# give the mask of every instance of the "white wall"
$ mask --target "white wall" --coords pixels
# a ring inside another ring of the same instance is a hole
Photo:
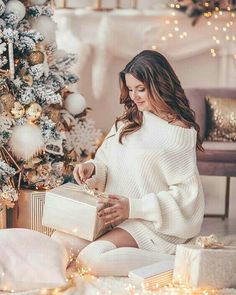
[[[95,119],[97,126],[107,132],[114,121],[115,117],[120,114],[122,109],[119,103],[118,73],[134,55],[143,49],[156,45],[159,51],[165,54],[172,64],[184,87],[235,86],[236,72],[235,62],[232,57],[232,45],[236,52],[235,44],[224,42],[215,49],[220,53],[214,59],[209,53],[209,49],[213,46],[212,39],[212,27],[207,25],[203,18],[196,27],[192,28],[190,19],[182,14],[176,17],[182,22],[183,30],[188,31],[188,36],[183,42],[177,36],[166,43],[161,42],[160,37],[168,32],[164,21],[170,17],[168,13],[157,9],[147,14],[137,14],[131,13],[130,17],[125,11],[111,14],[90,12],[79,10],[57,10],[54,18],[58,23],[57,41],[60,48],[70,52],[76,52],[79,56],[78,62],[73,68],[80,76],[78,87],[81,93],[85,95],[88,104],[93,110],[90,115]],[[224,207],[225,177],[202,177],[203,186],[206,196],[206,213],[221,213]],[[230,214],[232,217],[236,207],[236,177],[231,182],[231,205]],[[140,5],[146,3],[149,8],[157,1],[140,1]],[[217,24],[222,28],[222,23]]]

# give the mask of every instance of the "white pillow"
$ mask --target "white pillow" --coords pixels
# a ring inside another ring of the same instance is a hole
[[[18,291],[43,288],[54,288],[64,286],[66,283],[66,268],[68,261],[66,250],[58,243],[45,235],[35,231],[27,229],[13,228],[15,229],[0,229],[0,290],[13,290]]]

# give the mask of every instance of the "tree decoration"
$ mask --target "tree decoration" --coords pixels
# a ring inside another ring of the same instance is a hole
[[[0,23],[0,115],[0,146],[5,145],[8,151],[12,153],[22,171],[21,187],[44,189],[52,188],[72,179],[73,167],[78,160],[84,161],[96,147],[97,137],[100,133],[91,122],[86,120],[87,112],[85,97],[78,93],[72,93],[69,89],[70,85],[78,81],[78,77],[69,71],[76,58],[74,54],[59,53],[56,46],[55,37],[56,26],[51,17],[53,12],[50,6],[50,1],[42,0],[30,0],[26,1],[10,0],[0,0],[0,12],[1,16]],[[66,141],[70,136],[71,131],[76,130],[76,136],[81,136],[81,140],[77,139],[77,144],[67,147]],[[82,135],[88,131],[90,136]],[[76,125],[80,126],[79,132]],[[79,143],[83,144],[80,149]]]
[[[86,102],[84,96],[83,96],[79,93],[70,93],[72,94],[68,94],[65,100],[65,107],[67,111],[73,115],[77,115],[81,113],[85,110],[86,106]]]
[[[11,0],[7,2],[5,10],[5,13],[10,14],[8,13],[13,13],[18,19],[20,21],[24,18],[26,11],[24,4],[18,0]]]
[[[28,57],[27,60],[30,66],[32,66],[43,63],[45,58],[44,53],[38,50],[31,52]]]
[[[0,180],[1,184],[0,189],[0,205],[4,205],[8,207],[13,207],[18,198],[18,190],[20,186],[21,178],[21,170],[19,166],[12,156],[3,145],[0,148]],[[13,180],[13,176],[18,176],[18,177],[17,181]]]

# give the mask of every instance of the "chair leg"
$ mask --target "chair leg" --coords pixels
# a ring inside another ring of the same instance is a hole
[[[223,221],[226,217],[227,219],[229,215],[229,210],[230,194],[230,178],[228,175],[226,178],[226,186],[225,201],[225,209],[224,216],[222,217]]]

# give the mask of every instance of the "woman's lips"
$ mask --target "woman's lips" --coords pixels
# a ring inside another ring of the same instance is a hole
[[[141,105],[145,102],[134,102],[138,105]]]

